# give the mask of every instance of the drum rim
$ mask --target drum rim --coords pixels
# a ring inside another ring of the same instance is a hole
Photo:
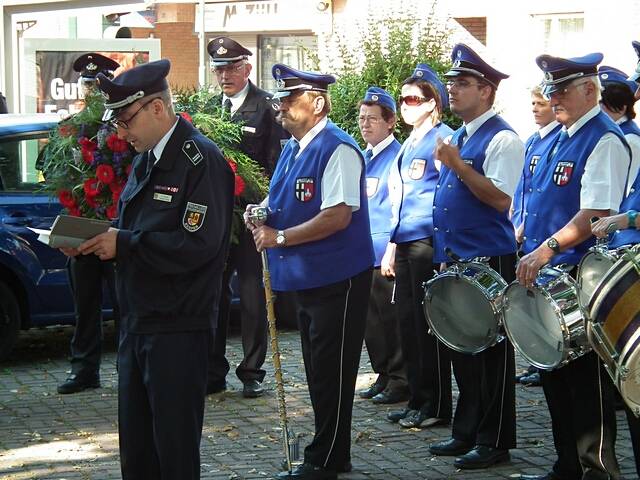
[[[579,291],[582,291],[582,272],[584,263],[586,259],[592,256],[601,255],[605,257],[614,260],[613,264],[609,268],[602,277],[596,284],[590,297],[586,304],[583,304],[581,295],[578,296],[578,301],[585,314],[589,314],[589,306],[594,293],[598,291],[602,283],[611,269],[613,269],[617,263],[621,258],[622,253],[620,253],[621,247],[614,249],[610,249],[597,245],[590,248],[588,252],[583,256],[578,265],[578,269],[576,273],[576,280]],[[615,252],[615,255],[611,255],[611,252]]]
[[[590,300],[587,311],[587,315],[588,321],[596,322],[594,321],[595,315],[591,315],[598,312],[604,300],[604,292],[610,289],[604,289],[604,282],[609,283],[616,283],[633,267],[633,263],[621,256],[618,260],[608,271],[598,284]],[[628,263],[614,273],[612,277],[608,278],[618,263],[626,263]],[[636,251],[633,255],[638,255],[640,252]]]

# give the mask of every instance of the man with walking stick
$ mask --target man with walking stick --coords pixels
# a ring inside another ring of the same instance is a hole
[[[363,160],[356,142],[326,118],[331,108],[327,86],[335,81],[333,76],[295,70],[277,63],[271,72],[279,84],[275,98],[281,98],[278,114],[284,128],[293,135],[283,150],[271,182],[269,195],[261,205],[270,208],[266,225],[255,225],[249,216],[255,205],[248,205],[245,220],[259,251],[267,250],[272,286],[276,291],[295,291],[297,312],[307,379],[315,420],[315,436],[305,450],[304,463],[292,470],[278,474],[277,479],[323,480],[337,478],[337,473],[351,470],[350,455],[351,417],[356,378],[364,334],[373,262],[373,250],[369,230]]]

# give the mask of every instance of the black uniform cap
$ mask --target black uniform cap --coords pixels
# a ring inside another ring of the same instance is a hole
[[[99,72],[110,78],[113,78],[113,71],[120,67],[120,64],[108,57],[97,53],[87,53],[75,59],[73,66],[74,71],[79,72],[82,78],[88,80],[94,80]]]
[[[214,38],[210,41],[207,47],[208,53],[212,57],[214,67],[218,67],[225,66],[240,60],[245,60],[253,53],[229,37],[222,36]]]
[[[105,97],[105,112],[102,121],[107,121],[117,115],[120,111],[136,101],[151,94],[167,90],[169,86],[166,78],[170,69],[170,61],[165,59],[144,64],[124,72],[112,80],[103,74],[98,74],[98,87],[103,93]]]

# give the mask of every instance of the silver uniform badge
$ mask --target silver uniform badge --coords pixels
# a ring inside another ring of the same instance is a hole
[[[379,99],[378,95],[374,95],[376,94],[372,95],[371,99],[373,100],[371,101],[378,101]]]
[[[193,140],[188,140],[183,144],[182,151],[189,159],[194,165],[198,165],[202,160],[204,158],[196,144]]]
[[[222,55],[226,54],[228,50],[226,49],[222,46],[220,46],[216,51],[216,52],[218,55]]]

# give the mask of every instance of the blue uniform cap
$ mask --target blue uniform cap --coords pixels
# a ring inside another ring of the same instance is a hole
[[[86,80],[95,80],[98,73],[102,73],[110,78],[114,77],[112,72],[121,66],[113,59],[97,53],[87,53],[75,59],[73,66],[74,71],[79,72],[81,77]]]
[[[570,82],[578,78],[597,75],[598,72],[597,67],[604,57],[601,53],[592,53],[581,57],[566,58],[554,57],[550,55],[541,55],[536,58],[536,62],[539,67],[544,73],[544,78],[542,84],[542,95],[547,96],[562,89]]]
[[[252,52],[244,47],[239,43],[229,37],[221,36],[213,39],[208,43],[207,50],[209,54],[212,58],[214,67],[222,67],[236,62],[241,60],[245,60],[252,55]]]
[[[98,86],[105,98],[105,112],[102,120],[107,121],[116,116],[118,112],[140,99],[151,94],[163,91],[169,88],[166,78],[170,69],[170,63],[168,59],[164,59],[140,65],[124,72],[112,80],[100,72],[97,77]]]
[[[420,62],[415,68],[411,76],[412,79],[423,80],[429,83],[439,95],[443,110],[447,108],[449,104],[447,89],[441,81],[435,71],[426,64]]]
[[[363,101],[375,103],[388,108],[395,113],[396,111],[396,103],[392,96],[385,90],[379,87],[373,86],[368,89],[365,94]]]
[[[510,76],[495,69],[485,62],[478,54],[465,44],[459,43],[454,46],[451,56],[453,64],[449,72],[445,73],[445,77],[455,77],[461,75],[472,75],[481,78],[485,80],[497,88],[501,80],[508,78]]]
[[[640,82],[640,42],[634,40],[633,42],[632,40],[632,46],[638,58],[638,62],[636,66],[636,68],[633,74],[628,77],[628,81],[629,80],[637,82]]]
[[[275,64],[272,68],[272,74],[277,83],[277,90],[273,97],[275,99],[285,97],[296,91],[310,91],[327,92],[330,84],[335,83],[336,79],[332,75],[301,71],[295,69],[283,64]]]
[[[620,70],[613,67],[605,66],[600,66],[598,70],[598,74],[601,84],[606,88],[606,84],[617,83],[622,84],[628,87],[633,94],[637,90],[638,84],[634,81],[630,81],[625,73]]]

